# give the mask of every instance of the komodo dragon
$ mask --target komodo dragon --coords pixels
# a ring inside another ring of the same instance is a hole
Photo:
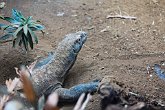
[[[42,60],[37,62],[34,67],[29,70],[30,74],[29,78],[31,81],[33,85],[35,91],[38,97],[42,96],[43,95],[47,96],[53,92],[57,92],[59,96],[60,102],[61,103],[72,103],[78,100],[79,96],[83,93],[90,92],[95,92],[97,89],[99,82],[100,81],[95,80],[95,81],[83,84],[81,84],[74,86],[69,89],[63,88],[62,86],[65,79],[69,71],[75,62],[77,56],[82,47],[85,42],[87,38],[87,33],[82,31],[79,31],[79,32],[68,34],[59,44],[56,50],[55,50],[48,55],[48,57]]]

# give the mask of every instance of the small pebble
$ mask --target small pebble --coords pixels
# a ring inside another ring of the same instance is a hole
[[[150,73],[150,77],[153,77],[152,73],[151,75]]]
[[[104,68],[105,67],[101,67],[100,70],[103,70]]]
[[[94,26],[90,27],[86,28],[89,30],[95,29],[94,28]]]
[[[124,108],[128,108],[128,105],[124,105]]]
[[[59,16],[64,16],[65,13],[63,12],[59,12],[58,11],[57,16],[61,17]]]
[[[73,17],[77,17],[79,15],[73,14],[75,15],[70,15]]]
[[[99,55],[99,54],[98,52],[95,56],[94,54],[94,57],[98,57]]]
[[[3,9],[5,6],[6,5],[5,2],[1,2],[0,5],[0,9]]]

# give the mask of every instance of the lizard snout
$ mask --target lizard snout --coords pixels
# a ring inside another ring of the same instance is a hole
[[[87,39],[88,34],[86,33],[88,32],[80,31],[81,34],[80,35],[83,45]]]

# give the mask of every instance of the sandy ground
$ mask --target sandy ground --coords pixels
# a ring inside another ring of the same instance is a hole
[[[88,32],[89,36],[87,41],[80,53],[75,64],[65,82],[65,87],[69,87],[84,82],[88,82],[95,79],[101,78],[107,75],[112,76],[122,83],[133,92],[143,96],[147,97],[152,101],[156,101],[165,104],[165,82],[155,75],[155,74],[152,70],[149,75],[146,69],[148,65],[152,66],[156,63],[161,63],[165,61],[165,15],[165,0],[37,0],[33,1],[19,0],[4,0],[6,3],[6,7],[2,10],[0,10],[1,14],[9,15],[12,8],[15,8],[22,11],[27,16],[32,15],[36,19],[38,19],[46,26],[44,38],[41,33],[36,33],[40,38],[39,44],[32,51],[25,55],[20,49],[13,49],[10,44],[1,44],[0,49],[0,64],[1,84],[6,79],[10,77],[12,78],[16,75],[14,69],[15,66],[19,66],[21,64],[28,64],[39,57],[43,57],[50,51],[55,48],[65,35],[69,33],[81,30]],[[97,93],[88,106],[87,110],[99,110],[99,100]],[[112,15],[133,16],[138,18],[136,20],[116,18],[112,19],[107,19],[107,15]],[[149,77],[151,73],[152,77]]]

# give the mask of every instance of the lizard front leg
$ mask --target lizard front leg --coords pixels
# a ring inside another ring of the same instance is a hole
[[[63,104],[68,103],[66,104],[71,103],[72,103],[76,102],[82,93],[91,93],[96,92],[99,84],[99,81],[95,81],[91,82],[82,84],[79,84],[70,88],[70,89],[63,88],[59,88],[54,91],[51,92],[57,92],[59,96],[60,100],[59,99],[59,104],[61,103]]]

